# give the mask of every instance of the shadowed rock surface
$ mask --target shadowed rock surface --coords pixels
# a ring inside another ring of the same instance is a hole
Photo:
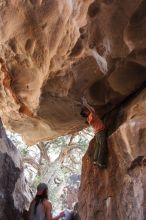
[[[21,213],[26,209],[28,208],[31,197],[30,192],[28,187],[23,173],[23,169],[21,160],[19,152],[9,139],[7,138],[3,127],[1,121],[0,122],[0,220],[13,220],[11,219],[19,220],[23,220],[22,215]]]
[[[95,140],[91,141],[89,148],[83,159],[82,175],[81,180],[81,184],[79,196],[80,213],[81,219],[88,220],[94,220],[98,219],[107,220],[142,220],[146,218],[146,209],[145,211],[146,200],[146,149],[146,88],[142,92],[133,99],[123,104],[117,111],[111,112],[111,114],[106,116],[106,122],[109,128],[109,134],[108,143],[110,154],[108,165],[108,169],[99,169],[98,167],[94,167],[92,163],[95,145]]]
[[[0,114],[5,125],[10,129],[21,134],[27,143],[31,144],[41,140],[45,140],[82,129],[85,125],[79,114],[81,105],[81,98],[84,94],[90,103],[94,105],[99,115],[103,115],[115,106],[122,100],[134,91],[139,88],[146,79],[146,34],[145,32],[146,20],[145,10],[146,6],[146,0],[128,0],[124,1],[110,0],[79,0],[75,1],[45,0],[28,1],[16,0],[2,0],[0,4],[0,67]]]

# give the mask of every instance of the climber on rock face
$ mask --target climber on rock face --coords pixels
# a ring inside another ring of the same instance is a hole
[[[107,166],[108,155],[107,138],[107,130],[104,124],[100,119],[95,112],[94,108],[89,105],[85,99],[83,99],[83,104],[84,106],[81,111],[81,116],[87,118],[87,120],[88,124],[92,126],[95,132],[96,144],[96,146],[94,154],[94,165],[98,165],[99,167],[106,168]]]
[[[37,193],[34,199],[31,203],[29,211],[29,220],[57,220],[65,216],[64,212],[61,212],[58,216],[54,217],[52,217],[52,206],[51,202],[48,201],[48,188],[46,184],[44,183],[40,183],[37,188]]]

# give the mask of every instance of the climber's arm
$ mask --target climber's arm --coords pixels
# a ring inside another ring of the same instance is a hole
[[[82,102],[85,107],[92,113],[95,114],[95,111],[93,107],[88,104],[86,98],[84,97],[82,97]]]
[[[63,217],[64,217],[64,212],[61,212],[58,216],[54,217],[52,217],[52,204],[48,201],[46,200],[44,203],[45,212],[46,216],[46,220],[57,220]]]

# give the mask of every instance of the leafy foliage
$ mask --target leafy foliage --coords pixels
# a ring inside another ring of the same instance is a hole
[[[24,144],[21,138],[18,134],[14,134],[7,132],[9,137],[16,146],[17,146],[21,153],[24,164],[26,178],[32,188],[34,193],[39,182],[44,182],[48,184],[49,190],[49,195],[50,199],[53,203],[55,208],[60,208],[61,209],[67,206],[71,209],[71,201],[76,203],[77,197],[77,193],[79,185],[79,181],[75,182],[70,180],[72,176],[80,176],[82,163],[81,165],[82,158],[86,151],[90,140],[93,138],[93,132],[91,128],[89,128],[72,135],[68,135],[60,137],[51,141],[37,143],[36,145],[32,146],[28,146]],[[74,200],[70,200],[68,193],[71,193],[71,191],[74,192]]]

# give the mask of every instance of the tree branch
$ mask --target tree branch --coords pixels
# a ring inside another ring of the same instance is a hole
[[[33,159],[35,158],[28,156],[30,157],[24,157],[23,159],[23,163],[26,163],[30,165],[36,169],[37,171],[39,167],[39,163],[38,163]]]
[[[49,164],[50,162],[50,157],[48,155],[48,148],[46,148],[46,146],[43,142],[39,142],[37,145],[38,149],[39,147],[40,153],[41,155],[43,159],[45,159]]]

